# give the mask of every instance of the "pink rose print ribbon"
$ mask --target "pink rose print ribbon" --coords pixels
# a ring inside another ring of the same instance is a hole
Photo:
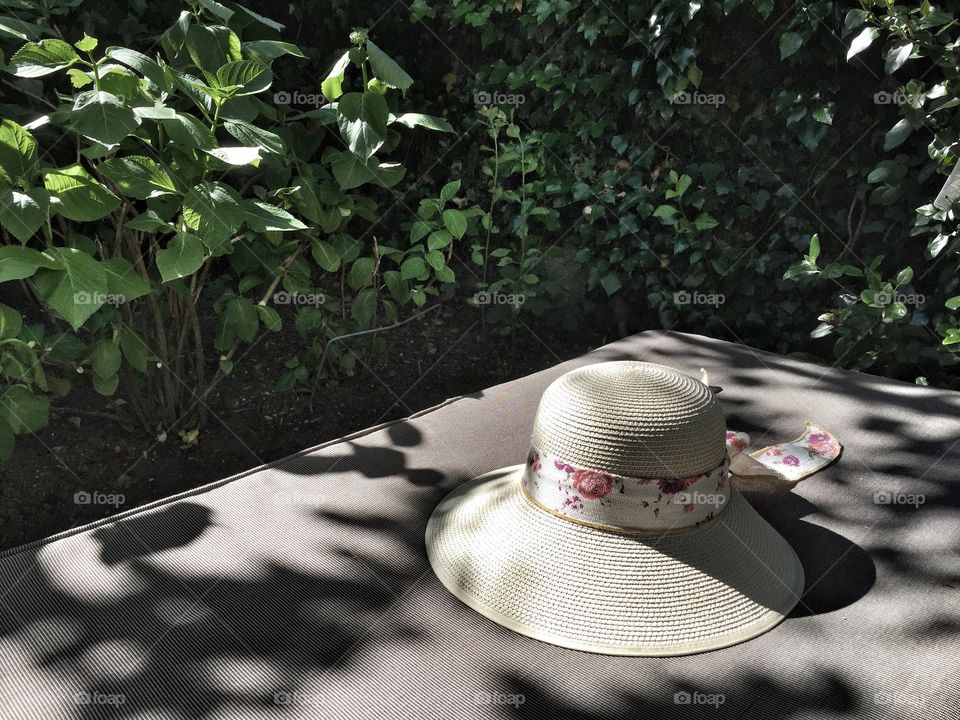
[[[522,487],[527,498],[542,509],[581,524],[628,534],[657,534],[690,528],[718,519],[728,504],[731,491],[730,476],[768,477],[795,482],[820,470],[838,457],[842,448],[834,436],[819,425],[807,423],[805,432],[794,441],[770,446],[748,453],[750,438],[746,433],[731,431],[726,434],[727,456],[720,465],[705,473],[687,478],[636,478],[575,465],[559,457],[531,447],[522,481]]]

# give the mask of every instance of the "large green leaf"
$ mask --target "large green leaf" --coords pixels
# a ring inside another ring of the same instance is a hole
[[[102,307],[109,291],[106,272],[100,264],[90,255],[76,248],[57,247],[48,249],[49,254],[58,261],[62,269],[56,270],[45,270],[37,274],[35,284],[42,299],[68,322],[74,330],[78,330],[89,317]]]
[[[366,91],[362,93],[347,93],[340,98],[338,105],[340,130],[351,151],[355,153],[365,160],[375,153],[387,138],[387,122],[389,115],[389,109],[383,95],[374,91]]]
[[[9,246],[0,246],[0,282],[15,280],[31,277],[40,268],[59,269],[63,266],[56,257],[47,252],[41,253],[34,249],[8,245]]]
[[[332,154],[331,169],[338,184],[342,190],[348,190],[370,182],[385,187],[391,187],[401,180],[406,170],[397,163],[380,163],[376,157],[370,157],[365,164],[355,153],[347,151]]]
[[[454,133],[454,129],[447,120],[439,117],[417,113],[405,113],[396,117],[392,121],[406,126],[412,128],[417,126],[437,131]]]
[[[44,188],[33,188],[26,193],[11,189],[0,190],[0,225],[24,245],[43,224],[46,219],[49,203],[49,194]]]
[[[400,89],[404,93],[413,84],[413,79],[390,57],[370,40],[367,40],[367,55],[375,77],[389,86]]]
[[[98,169],[105,176],[117,185],[121,192],[125,195],[139,199],[146,199],[152,197],[176,192],[176,187],[167,172],[157,163],[152,159],[145,156],[128,156],[112,158],[101,163]]]
[[[366,328],[370,325],[376,303],[376,294],[372,288],[367,288],[358,293],[351,305],[351,315],[359,324],[361,328]]]
[[[151,286],[134,268],[130,262],[123,258],[117,257],[101,262],[101,266],[106,274],[109,294],[117,298],[119,302],[128,302],[151,293]]]
[[[272,74],[270,68],[262,63],[252,60],[237,60],[228,63],[219,68],[216,73],[217,86],[220,90],[231,96],[240,96],[256,94],[269,88],[272,82]]]
[[[107,145],[119,143],[139,126],[140,121],[131,108],[113,94],[107,92],[92,90],[77,95],[70,117],[73,128],[81,135]]]
[[[192,187],[184,199],[183,214],[188,227],[194,230],[207,247],[214,252],[239,229],[243,221],[243,215],[236,192],[224,184],[217,182],[204,182]]]
[[[28,78],[40,77],[67,68],[79,59],[73,48],[67,43],[58,39],[45,39],[36,43],[32,42],[26,44],[22,47],[11,57],[9,65],[15,75]]]
[[[252,342],[259,326],[259,314],[253,302],[243,297],[237,297],[227,303],[224,313],[224,320],[229,325],[239,338],[247,342]]]
[[[22,319],[20,313],[13,308],[4,304],[0,304],[0,340],[9,340],[18,336],[22,328]]]
[[[102,338],[91,344],[88,355],[94,373],[102,379],[108,379],[117,373],[120,367],[122,359],[120,348],[112,341],[106,338]]]
[[[246,146],[256,146],[267,152],[281,154],[285,151],[283,141],[278,135],[241,120],[229,120],[224,123],[224,128],[227,132]]]
[[[201,267],[204,261],[204,244],[195,236],[188,233],[179,233],[168,242],[167,247],[157,252],[156,263],[163,281],[167,282],[191,275]]]
[[[359,257],[353,264],[348,275],[348,282],[351,288],[357,289],[370,284],[372,281],[375,268],[375,263],[372,257]]]
[[[47,171],[44,176],[44,186],[59,201],[51,206],[61,215],[71,220],[87,222],[100,219],[108,215],[119,206],[120,200],[104,186],[88,174],[79,163],[62,169]]]
[[[228,62],[241,59],[241,47],[239,39],[233,31],[223,26],[210,26],[191,24],[186,33],[186,46],[192,60],[197,67],[212,73]]]
[[[37,143],[30,132],[10,119],[4,118],[0,123],[0,179],[12,185],[22,182],[29,183],[36,174],[38,163]]]
[[[879,35],[879,30],[873,27],[867,27],[858,34],[852,41],[847,54],[847,60],[848,60],[868,48]]]
[[[12,430],[16,434],[36,432],[48,424],[49,403],[47,397],[35,394],[27,387],[23,385],[14,385],[0,391],[0,425],[4,425]]]
[[[459,239],[462,238],[467,228],[467,221],[466,217],[461,211],[454,209],[448,209],[443,211],[442,216],[443,223],[448,231],[455,237]]]
[[[325,241],[317,239],[313,239],[311,243],[311,252],[314,259],[320,267],[329,272],[334,272],[340,268],[340,257],[335,248],[329,243]]]
[[[184,113],[177,113],[173,119],[162,119],[163,126],[173,142],[184,149],[208,149],[216,146],[216,140],[209,128],[192,116]]]
[[[121,328],[120,335],[120,346],[124,356],[133,368],[142,373],[146,372],[147,364],[151,355],[150,351],[140,336],[132,329],[125,325]]]
[[[307,58],[298,47],[291,43],[273,40],[257,40],[242,43],[242,49],[253,58],[268,64],[278,57],[285,55],[290,55],[301,58]]]
[[[162,90],[169,91],[170,87],[169,79],[163,69],[156,61],[137,51],[122,47],[108,47],[105,54],[109,57],[139,72]]]
[[[242,204],[243,218],[249,227],[256,232],[277,231],[289,231],[306,229],[306,225],[281,208],[257,201],[244,200]]]
[[[337,61],[321,84],[321,91],[328,101],[335,101],[343,94],[342,87],[345,72],[350,63],[349,51],[343,54]]]

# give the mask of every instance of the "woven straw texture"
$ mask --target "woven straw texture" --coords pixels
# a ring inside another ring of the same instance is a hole
[[[717,466],[725,456],[725,419],[720,404],[707,386],[690,376],[661,365],[631,361],[616,361],[583,367],[564,374],[550,385],[540,401],[532,436],[532,443],[542,451],[563,457],[573,464],[628,476],[651,478],[680,478],[707,472]]]
[[[426,532],[426,547],[433,570],[451,593],[486,617],[521,634],[564,647],[614,655],[655,656],[683,655],[724,647],[755,637],[776,625],[792,610],[805,585],[802,565],[790,545],[735,492],[728,511],[715,522],[685,533],[657,538],[634,538],[584,527],[544,512],[524,500],[519,481],[523,465],[486,474],[460,487],[444,499],[431,516]]]

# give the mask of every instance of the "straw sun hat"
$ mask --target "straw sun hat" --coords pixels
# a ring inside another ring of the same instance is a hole
[[[818,470],[838,456],[841,447],[828,432],[812,424],[797,441],[740,454],[749,441],[745,435],[726,431],[723,412],[712,389],[697,379],[662,365],[618,360],[569,371],[548,387],[539,403],[527,463],[498,470],[465,483],[440,501],[426,528],[426,549],[435,574],[451,593],[484,616],[518,633],[563,647],[615,655],[674,656],[715,649],[741,642],[770,630],[790,613],[805,587],[803,569],[794,549],[732,488],[730,471],[774,476],[793,481]]]

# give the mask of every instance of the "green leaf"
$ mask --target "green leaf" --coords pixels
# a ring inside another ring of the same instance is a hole
[[[868,48],[879,35],[879,31],[873,27],[868,27],[863,30],[854,38],[848,51],[846,57],[848,61],[853,57]]]
[[[147,346],[139,335],[132,329],[126,326],[122,326],[120,330],[120,346],[124,356],[131,367],[142,373],[146,372],[148,362],[151,354]]]
[[[319,266],[328,272],[334,272],[340,268],[340,259],[339,255],[333,246],[329,243],[325,241],[314,238],[311,242],[311,252],[313,257]]]
[[[810,333],[810,337],[814,339],[824,337],[832,333],[834,329],[833,326],[827,323],[819,323]]]
[[[259,314],[253,302],[246,298],[238,297],[231,300],[226,306],[224,316],[225,321],[234,331],[238,337],[246,342],[253,342],[259,327]]]
[[[261,320],[266,328],[272,332],[279,332],[282,328],[282,319],[275,309],[267,306],[258,304],[256,308]]]
[[[97,47],[98,40],[84,33],[84,35],[82,39],[74,43],[74,47],[78,50],[89,53]]]
[[[908,136],[912,133],[913,127],[906,118],[898,121],[886,134],[884,140],[884,150],[888,151],[897,147],[905,141]]]
[[[0,304],[0,340],[9,340],[18,336],[22,328],[22,319],[19,313],[11,307],[4,304]]]
[[[237,60],[228,63],[219,68],[216,73],[217,86],[220,90],[228,91],[229,96],[239,96],[252,95],[263,91],[270,87],[272,80],[272,73],[269,67],[259,62],[252,60]]]
[[[440,197],[441,206],[442,205],[450,201],[454,197],[461,187],[461,180],[456,180],[447,183],[441,190]]]
[[[249,55],[263,63],[268,64],[278,57],[285,55],[290,55],[305,59],[306,57],[298,47],[292,43],[273,40],[255,40],[257,41],[244,42],[241,47]]]
[[[383,187],[392,187],[403,177],[404,169],[397,163],[381,163],[374,157],[369,158],[365,164],[360,157],[349,151],[344,151],[337,154],[331,153],[331,169],[338,184],[342,190],[349,190],[371,181]]]
[[[887,51],[885,58],[885,72],[889,75],[897,71],[910,57],[913,51],[914,45],[911,41],[894,45]]]
[[[231,147],[218,147],[205,150],[208,154],[227,164],[237,166],[250,165],[257,167],[260,162],[260,151],[259,147],[246,147],[235,146]]]
[[[392,121],[411,128],[420,127],[441,132],[445,132],[454,133],[455,131],[451,124],[443,118],[417,113],[405,113],[393,119]]]
[[[401,265],[400,273],[403,280],[408,280],[415,279],[424,280],[429,276],[429,272],[423,259],[419,257],[408,257]]]
[[[74,331],[78,330],[90,316],[100,309],[109,290],[106,271],[92,256],[76,248],[52,247],[47,250],[58,263],[61,269],[55,270],[45,270],[37,275],[35,282],[38,292],[43,300],[71,325]]]
[[[409,298],[409,289],[407,283],[402,277],[401,273],[395,270],[384,272],[384,282],[392,296],[401,304],[406,303]]]
[[[467,220],[465,216],[461,211],[454,209],[448,209],[443,211],[442,218],[444,225],[451,234],[458,239],[462,238],[466,231],[467,227]]]
[[[955,310],[960,309],[960,296],[954,296],[946,301],[945,304],[946,307],[951,310]]]
[[[8,189],[0,191],[0,225],[14,236],[19,241],[24,244],[30,239],[46,220],[49,203],[49,194],[42,188],[34,188],[25,194],[16,190]]]
[[[144,199],[176,192],[176,187],[166,171],[150,157],[132,155],[134,156],[115,157],[105,161],[99,165],[98,170],[105,176],[117,185],[121,192],[125,195],[139,199]]]
[[[373,259],[368,257],[361,257],[354,262],[351,268],[347,278],[349,284],[352,289],[357,289],[370,284],[373,280],[373,276],[375,268],[375,263]]]
[[[32,42],[26,44],[22,47],[11,57],[9,66],[17,77],[34,78],[47,75],[70,66],[80,58],[70,45],[60,39],[45,39],[36,43]]]
[[[58,202],[52,204],[52,208],[59,214],[68,219],[78,221],[87,222],[102,219],[119,207],[120,201],[114,194],[88,174],[78,163],[61,169],[47,171],[44,176],[44,186]]]
[[[119,375],[110,376],[109,378],[102,378],[94,373],[91,377],[92,384],[96,392],[101,395],[109,397],[114,394],[119,384]]]
[[[908,283],[912,280],[913,276],[913,271],[911,267],[906,267],[897,274],[896,281],[897,286],[904,285]]]
[[[431,222],[423,220],[418,220],[413,223],[410,232],[410,243],[415,244],[432,231],[434,224]]]
[[[201,267],[204,261],[204,244],[194,235],[187,233],[178,233],[167,243],[167,247],[157,252],[156,257],[156,263],[163,282],[167,282],[191,275]]]
[[[662,204],[657,207],[653,213],[654,216],[663,220],[670,219],[679,212],[678,209],[672,206]]]
[[[350,63],[349,51],[343,54],[337,61],[321,84],[321,91],[328,101],[332,102],[336,100],[343,94],[342,87],[345,72]]]
[[[808,254],[811,259],[815,261],[818,257],[820,253],[820,243],[819,238],[817,233],[811,236]]]
[[[198,0],[200,5],[214,16],[227,23],[234,15],[234,11],[228,7],[225,6],[215,0]]]
[[[45,31],[41,27],[34,23],[24,21],[14,17],[8,16],[2,16],[0,19],[0,31],[13,37],[23,40],[35,40]]]
[[[812,116],[814,120],[823,124],[832,125],[834,117],[833,108],[827,105],[814,109]]]
[[[803,45],[803,38],[798,33],[790,32],[785,32],[780,36],[779,45],[781,61],[795,54]]]
[[[36,395],[27,387],[23,385],[12,385],[0,394],[0,425],[6,425],[16,434],[37,432],[48,424],[49,416],[49,402],[45,396]]]
[[[5,118],[0,121],[0,178],[12,185],[22,182],[29,183],[37,173],[38,161],[37,143],[30,132],[12,120]]]
[[[391,87],[397,88],[404,92],[412,85],[413,79],[391,58],[372,42],[367,40],[367,54],[371,67],[376,78]]]
[[[445,248],[451,243],[453,236],[448,230],[442,229],[430,234],[427,245],[428,250],[439,250]]]
[[[708,230],[718,226],[719,222],[708,213],[701,213],[694,222],[694,225],[697,230]]]
[[[62,265],[54,256],[46,252],[42,253],[33,249],[8,245],[9,246],[0,246],[0,282],[31,277],[39,268],[61,269]]]
[[[195,230],[200,239],[214,252],[239,229],[243,221],[243,216],[236,192],[219,182],[204,182],[192,187],[184,199],[183,214],[188,227]]]
[[[162,119],[163,126],[174,143],[185,149],[206,149],[213,148],[216,144],[216,140],[210,129],[192,116],[182,113],[177,113],[173,119]]]
[[[238,36],[231,30],[223,26],[191,24],[186,33],[186,46],[189,54],[195,65],[201,69],[213,73],[228,62],[241,60],[241,46]]]
[[[152,210],[147,210],[146,212],[126,222],[125,227],[136,230],[146,232],[159,232],[163,233],[175,231],[174,226],[170,223],[163,220],[157,213]]]
[[[358,322],[362,328],[368,328],[371,322],[376,301],[376,294],[372,288],[368,288],[361,291],[356,297],[351,305],[351,316]]]
[[[149,294],[152,290],[150,285],[134,268],[130,262],[121,257],[115,257],[99,263],[106,273],[108,291],[110,295],[118,298],[119,302],[129,302]]]
[[[131,108],[113,94],[101,91],[91,90],[77,95],[70,118],[73,129],[81,135],[107,145],[118,143],[139,127],[140,121]]]
[[[160,89],[166,91],[170,91],[170,82],[163,69],[156,61],[141,53],[134,50],[122,47],[109,47],[106,51],[106,56],[139,72]]]
[[[243,219],[251,229],[257,232],[278,231],[290,231],[307,229],[305,225],[284,209],[257,201],[244,200],[242,204]]]
[[[109,339],[103,338],[94,342],[90,347],[88,355],[94,373],[103,379],[108,379],[117,373],[121,365],[122,357],[119,347]]]
[[[608,296],[612,295],[622,288],[622,281],[619,275],[615,271],[611,271],[602,277],[600,283]]]
[[[907,308],[905,304],[900,302],[895,302],[884,308],[882,312],[882,321],[885,323],[890,323],[903,318],[907,315]]]
[[[382,95],[371,90],[363,93],[347,93],[340,98],[338,105],[340,131],[351,151],[366,160],[383,144],[387,136],[387,122],[389,111],[386,101]]]
[[[284,154],[284,141],[276,134],[255,126],[243,120],[227,120],[224,124],[224,129],[232,136],[245,145],[250,146],[256,146],[265,151],[276,154]]]

